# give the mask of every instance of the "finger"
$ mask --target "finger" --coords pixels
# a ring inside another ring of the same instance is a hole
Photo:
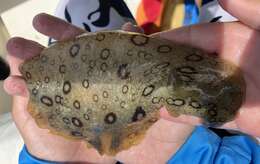
[[[195,47],[200,48],[212,53],[217,52],[219,49],[219,43],[221,39],[221,30],[224,28],[222,23],[213,23],[211,24],[204,24],[189,26],[183,27],[173,30],[165,31],[157,33],[150,35],[153,37],[160,37],[165,39],[183,44],[187,44]]]
[[[86,31],[71,24],[65,21],[53,16],[43,13],[41,13],[34,17],[33,21],[33,25],[35,29],[39,32],[52,38],[56,40],[66,40],[81,34],[86,32]]]
[[[141,28],[137,26],[132,24],[131,22],[129,22],[125,23],[122,27],[122,30],[131,32],[144,33],[144,30]]]
[[[241,65],[241,59],[245,55],[244,52],[248,44],[248,40],[251,40],[253,36],[254,38],[260,34],[256,33],[250,28],[238,22],[233,22],[229,23],[219,23],[201,24],[190,26],[183,27],[178,29],[162,32],[151,35],[153,37],[161,37],[171,41],[177,42],[182,44],[186,44],[194,47],[202,49],[210,53],[218,54],[221,58],[231,62],[237,65]],[[242,65],[242,69],[246,69],[246,65]]]
[[[242,22],[246,24],[251,27],[259,30],[260,28],[260,19],[259,21],[260,14],[259,9],[260,11],[260,1],[258,0],[219,0],[219,2],[223,8],[227,11],[232,15],[237,18]]]
[[[26,85],[25,81],[19,76],[11,76],[7,78],[4,82],[4,90],[9,94],[13,96],[17,96],[28,97],[29,95]]]
[[[11,38],[7,43],[6,47],[9,54],[7,57],[7,60],[10,66],[11,71],[11,75],[20,75],[19,66],[22,63],[26,60],[31,58],[39,54],[44,48],[44,46],[43,46],[38,43],[34,41],[18,37],[13,37],[15,38]]]
[[[25,39],[20,37],[15,37],[8,40],[6,48],[10,55],[14,56],[23,60],[29,59],[37,55],[43,50],[44,46],[43,46],[38,43],[34,41]]]

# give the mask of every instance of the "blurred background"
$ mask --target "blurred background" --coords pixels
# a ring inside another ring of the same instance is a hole
[[[1,0],[0,3],[0,53],[1,57],[5,58],[6,54],[5,44],[10,37],[18,36],[37,41],[44,45],[47,45],[48,38],[35,31],[32,26],[32,21],[33,17],[39,13],[43,12],[53,14],[59,1],[60,0]],[[0,115],[11,110],[11,97],[6,94],[3,89],[3,82],[0,81]],[[125,0],[131,11],[135,14],[137,6],[140,0]]]

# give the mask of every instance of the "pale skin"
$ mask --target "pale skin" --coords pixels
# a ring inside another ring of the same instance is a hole
[[[38,128],[34,121],[27,111],[28,92],[18,70],[18,66],[25,60],[38,54],[44,47],[35,42],[21,38],[11,38],[6,46],[9,53],[8,61],[11,66],[11,76],[5,81],[4,86],[6,91],[13,96],[13,106],[12,111],[14,120],[28,148],[29,152],[35,156],[46,160],[91,163],[115,163],[116,159],[126,163],[137,163],[141,158],[143,163],[165,163],[179,148],[185,141],[191,133],[194,125],[202,122],[197,118],[187,116],[183,116],[172,118],[162,108],[161,113],[162,119],[149,129],[145,138],[140,144],[118,154],[114,157],[101,156],[93,149],[87,149],[84,143],[79,141],[70,141],[58,136],[53,135],[48,133],[48,130]],[[239,130],[255,136],[260,136],[260,130],[257,125],[260,125],[260,112],[259,108],[260,86],[260,75],[258,71],[260,68],[260,57],[258,53],[260,49],[258,45],[260,38],[260,22],[259,18],[260,0],[219,0],[222,6],[229,12],[240,20],[240,22],[228,23],[218,23],[197,25],[163,32],[153,35],[156,37],[160,37],[179,42],[189,44],[213,53],[218,53],[220,57],[228,60],[240,66],[244,73],[247,86],[246,98],[235,120],[224,125],[223,128]],[[59,40],[65,40],[71,38],[84,32],[83,30],[66,23],[56,18],[43,14],[36,16],[33,22],[35,29],[44,34]],[[128,24],[123,27],[124,30],[140,32],[140,29]]]
[[[186,43],[205,50],[212,53],[217,53],[220,57],[230,61],[239,66],[243,71],[247,87],[246,98],[237,116],[234,121],[229,122],[222,127],[225,128],[238,130],[256,136],[260,136],[260,129],[256,126],[260,124],[260,112],[259,105],[260,85],[259,62],[260,58],[259,54],[260,28],[260,21],[256,18],[259,16],[260,2],[259,0],[253,0],[249,1],[241,0],[219,0],[223,8],[240,20],[240,22],[226,23],[220,23],[196,25],[195,26],[187,27],[155,34],[155,36],[164,38],[183,43]],[[176,118],[169,118],[167,115],[168,120],[186,122],[193,124],[197,124],[202,121],[197,118],[191,117],[182,115],[184,116]]]

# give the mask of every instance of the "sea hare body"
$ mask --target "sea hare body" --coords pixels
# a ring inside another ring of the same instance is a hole
[[[181,114],[193,115],[202,118],[209,126],[216,126],[232,120],[235,116],[244,99],[245,89],[245,84],[239,68],[232,64],[200,50],[165,40],[153,38],[140,34],[114,31],[85,34],[69,41],[59,42],[47,48],[38,56],[24,63],[20,69],[27,83],[30,94],[29,110],[40,127],[49,129],[54,133],[64,136],[84,140],[103,154],[113,155],[122,150],[126,149],[140,141],[148,128],[158,120],[158,109],[163,106],[167,108],[168,112],[174,116]]]

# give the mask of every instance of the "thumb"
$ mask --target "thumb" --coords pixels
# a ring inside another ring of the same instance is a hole
[[[29,97],[29,93],[27,89],[25,81],[19,76],[11,76],[7,78],[4,82],[4,90],[9,94],[15,96],[15,95],[25,97]]]
[[[201,24],[183,27],[167,31],[165,31],[153,34],[150,36],[155,37],[163,38],[165,39],[183,44],[191,45],[191,46],[205,50],[210,53],[214,53],[220,50],[220,44],[223,38],[222,34],[224,29],[224,24],[220,23],[211,23],[209,24]]]
[[[232,15],[237,18],[242,22],[255,29],[260,30],[260,22],[259,18],[260,14],[259,10],[260,8],[260,1],[258,0],[219,0],[220,5],[228,12]]]

